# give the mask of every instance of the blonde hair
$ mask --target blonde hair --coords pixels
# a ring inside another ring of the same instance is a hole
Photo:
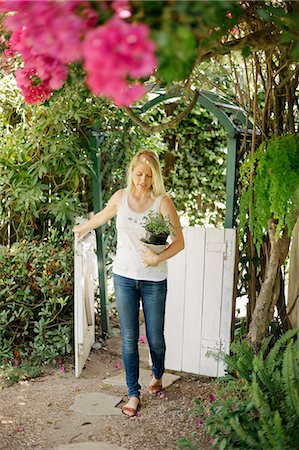
[[[152,184],[151,197],[156,198],[167,193],[166,192],[162,175],[161,168],[158,156],[155,152],[148,150],[142,150],[137,153],[132,159],[128,168],[127,175],[127,189],[128,193],[133,193],[134,187],[132,176],[132,172],[137,165],[141,163],[146,163],[152,172]]]

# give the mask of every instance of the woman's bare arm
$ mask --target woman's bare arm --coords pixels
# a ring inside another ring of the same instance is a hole
[[[93,216],[91,219],[80,225],[73,226],[73,232],[77,234],[79,237],[100,226],[106,223],[117,214],[117,210],[119,202],[123,192],[123,189],[120,189],[113,194],[109,200],[105,208]]]

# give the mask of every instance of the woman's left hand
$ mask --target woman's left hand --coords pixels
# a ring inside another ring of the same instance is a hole
[[[159,263],[159,258],[157,254],[156,254],[150,249],[147,246],[143,245],[141,252],[141,257],[145,267],[150,266],[157,266]]]

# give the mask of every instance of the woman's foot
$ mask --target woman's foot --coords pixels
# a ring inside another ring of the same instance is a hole
[[[162,390],[162,378],[158,379],[157,379],[154,377],[153,377],[148,387],[148,392],[151,394],[156,394]]]
[[[129,417],[133,417],[137,415],[137,411],[140,404],[140,398],[138,397],[130,397],[128,402],[122,407],[122,413],[127,416]]]

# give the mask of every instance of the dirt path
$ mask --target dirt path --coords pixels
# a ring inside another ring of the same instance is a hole
[[[57,370],[46,376],[29,381],[20,382],[10,387],[2,387],[0,394],[0,450],[21,450],[25,449],[36,450],[51,450],[58,444],[89,441],[105,441],[117,444],[128,449],[165,450],[174,450],[179,448],[176,443],[179,438],[185,438],[197,428],[201,441],[200,450],[210,449],[209,438],[200,427],[196,427],[196,418],[186,411],[194,405],[193,399],[199,394],[208,396],[213,388],[207,384],[207,379],[184,374],[180,379],[164,391],[165,397],[150,396],[145,393],[142,397],[142,406],[139,417],[129,419],[123,416],[85,416],[68,410],[78,394],[93,392],[102,392],[113,395],[126,396],[125,388],[106,386],[101,382],[104,378],[119,373],[119,355],[109,349],[93,351],[80,378],[76,379],[72,368],[63,373]],[[143,363],[143,368],[149,368]]]

